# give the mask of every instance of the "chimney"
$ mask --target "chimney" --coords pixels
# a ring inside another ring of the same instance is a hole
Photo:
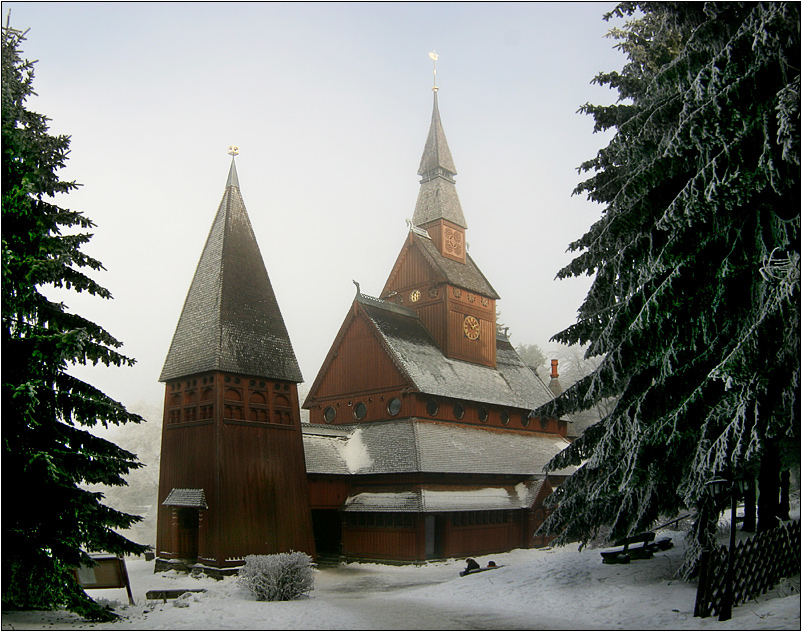
[[[558,359],[551,359],[551,373],[550,378],[549,388],[555,397],[559,396],[563,391],[562,387],[559,381],[558,366]]]

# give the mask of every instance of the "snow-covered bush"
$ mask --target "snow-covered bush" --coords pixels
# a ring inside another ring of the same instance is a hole
[[[296,599],[309,593],[314,587],[313,569],[314,565],[311,557],[302,552],[292,552],[269,555],[250,555],[245,557],[245,564],[238,574],[238,584],[249,590],[261,601],[283,601]]]

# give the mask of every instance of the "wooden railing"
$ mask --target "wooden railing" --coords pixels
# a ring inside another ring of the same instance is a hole
[[[772,530],[760,533],[738,543],[735,547],[733,569],[732,607],[753,599],[773,588],[781,579],[800,573],[800,521],[794,521],[782,525]],[[711,551],[705,551],[702,555],[694,616],[705,617],[721,613],[726,593],[728,547],[721,546]]]

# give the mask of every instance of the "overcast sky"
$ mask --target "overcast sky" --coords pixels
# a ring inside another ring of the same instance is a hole
[[[62,206],[82,211],[98,225],[86,250],[108,269],[93,276],[115,296],[110,302],[71,294],[58,295],[71,309],[99,323],[124,343],[123,352],[137,359],[136,367],[75,372],[128,406],[141,402],[161,405],[164,387],[157,382],[189,285],[223,192],[230,163],[229,144],[240,146],[237,166],[242,194],[307,385],[313,381],[355,295],[354,278],[366,294],[378,296],[403,244],[419,188],[417,170],[432,114],[432,51],[438,52],[438,98],[443,125],[457,170],[457,189],[468,225],[469,252],[501,297],[498,307],[514,344],[534,343],[547,350],[549,337],[572,324],[589,285],[588,279],[555,281],[556,272],[574,257],[565,251],[599,216],[601,209],[571,191],[582,178],[575,169],[608,142],[608,136],[592,134],[592,118],[576,112],[583,103],[613,103],[615,94],[590,82],[598,72],[620,69],[624,59],[605,35],[612,25],[601,18],[613,3],[2,3],[13,27],[30,30],[22,50],[27,59],[38,59],[30,108],[51,117],[51,132],[72,135],[71,154],[61,177],[82,183],[83,187],[58,201]]]

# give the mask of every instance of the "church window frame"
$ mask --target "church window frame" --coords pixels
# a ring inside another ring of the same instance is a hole
[[[389,402],[387,406],[387,410],[388,414],[392,416],[396,416],[401,412],[402,404],[399,398],[393,397]]]
[[[437,415],[439,411],[439,405],[437,401],[433,398],[429,398],[426,402],[426,411],[429,416],[433,417]]]
[[[359,400],[353,408],[353,415],[356,420],[360,421],[364,419],[367,415],[368,410],[367,405],[363,402]]]

